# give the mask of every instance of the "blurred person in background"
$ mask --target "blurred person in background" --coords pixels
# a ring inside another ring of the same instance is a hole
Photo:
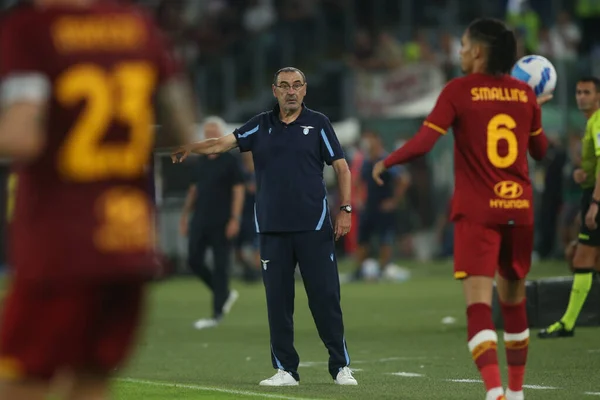
[[[600,231],[597,226],[600,221],[599,209],[600,205],[600,142],[597,137],[600,130],[600,79],[593,77],[586,77],[579,79],[576,88],[576,99],[578,107],[587,119],[586,130],[582,140],[581,167],[574,171],[573,178],[582,187],[581,208],[581,222],[578,240],[572,262],[573,278],[572,289],[566,311],[559,321],[538,332],[538,338],[545,339],[568,337],[573,337],[576,323],[592,285],[593,274],[600,252]]]
[[[182,236],[188,236],[188,255],[190,268],[196,276],[202,280],[212,293],[212,317],[196,321],[194,325],[196,329],[203,329],[217,326],[221,320],[231,309],[239,295],[237,291],[229,288],[230,256],[233,239],[239,234],[245,193],[243,174],[237,159],[231,153],[205,155],[189,160],[195,163],[193,170],[192,183],[186,197],[180,221],[180,232]],[[217,139],[223,136],[225,123],[220,117],[210,116],[204,122],[204,137],[208,139]],[[214,264],[212,272],[205,263],[207,248],[212,248]]]
[[[352,68],[361,69],[372,69],[376,67],[377,63],[375,56],[375,48],[372,37],[369,31],[365,29],[359,29],[355,35],[354,48],[352,53],[348,57],[348,63]]]
[[[371,171],[377,162],[386,158],[388,154],[385,149],[381,138],[377,132],[367,131],[362,134],[361,143],[361,148],[366,156],[362,164],[360,178],[360,184],[366,194],[365,202],[359,207],[360,217],[358,239],[358,246],[356,254],[357,266],[353,277],[357,280],[363,279],[363,273],[362,264],[368,258],[372,240],[376,237],[378,244],[378,259],[382,272],[390,263],[393,253],[393,244],[395,240],[397,219],[397,208],[410,184],[410,177],[405,167],[397,166],[388,170],[381,176],[384,183],[381,187],[374,181]]]
[[[382,70],[392,70],[401,66],[403,61],[403,50],[401,45],[391,30],[386,30],[379,33],[374,56],[376,61],[377,67]]]
[[[236,262],[242,265],[243,271],[243,279],[248,282],[255,282],[260,279],[260,255],[258,249],[258,235],[256,232],[254,213],[256,197],[256,179],[254,171],[254,163],[250,152],[241,153],[242,172],[244,179],[245,190],[244,203],[241,222],[240,231],[235,241],[235,254]],[[251,248],[251,255],[249,261],[244,253],[245,246]]]
[[[575,170],[581,168],[581,136],[575,132],[568,135],[567,144],[567,160],[563,169],[563,202],[559,222],[559,236],[561,243],[561,248],[566,254],[569,249],[569,245],[577,238],[580,226],[579,222],[580,216],[580,201],[582,193],[581,187],[573,178]]]
[[[536,247],[540,257],[544,259],[554,256],[555,254],[558,224],[558,219],[563,201],[562,195],[563,191],[563,180],[562,178],[563,170],[566,160],[566,152],[561,142],[557,137],[549,138],[549,146],[546,156],[542,162],[545,171],[544,180],[544,188],[539,203],[538,210],[540,218],[537,222],[539,224],[538,235],[539,242]]]
[[[354,254],[358,245],[358,231],[360,225],[359,221],[360,215],[359,208],[362,207],[366,198],[366,191],[363,184],[361,186],[361,170],[365,157],[365,153],[360,147],[360,140],[352,146],[351,155],[348,151],[348,155],[350,158],[350,164],[352,191],[351,208],[356,211],[351,214],[351,216],[353,229],[345,236],[344,244],[346,254]]]

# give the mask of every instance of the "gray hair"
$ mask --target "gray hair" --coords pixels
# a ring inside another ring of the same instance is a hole
[[[226,128],[226,124],[224,120],[220,117],[215,115],[208,117],[204,119],[203,124],[203,129],[204,131],[204,127],[208,124],[216,124],[219,129],[221,133],[221,135],[225,135]]]
[[[286,72],[296,72],[300,74],[303,80],[303,84],[307,82],[305,74],[299,69],[294,67],[285,67],[280,69],[274,74],[273,81],[273,85],[277,85],[277,80],[280,74]]]

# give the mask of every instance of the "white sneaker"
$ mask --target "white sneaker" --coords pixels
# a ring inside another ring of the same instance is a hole
[[[203,329],[216,327],[219,323],[219,321],[215,319],[201,319],[197,321],[194,324],[195,329],[201,330]]]
[[[261,386],[298,386],[299,382],[288,372],[283,370],[277,370],[277,373],[271,377],[267,379],[263,380],[258,384]]]
[[[348,367],[343,367],[336,376],[335,383],[339,385],[358,385],[358,384],[355,378],[353,377],[351,369]]]
[[[223,306],[222,310],[224,314],[228,314],[231,310],[231,309],[239,297],[239,295],[238,291],[234,290],[230,290],[229,296]]]
[[[506,400],[524,400],[524,395],[523,391],[514,392],[507,388],[506,392],[505,393]]]

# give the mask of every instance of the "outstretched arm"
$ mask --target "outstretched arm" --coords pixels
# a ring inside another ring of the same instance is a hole
[[[438,139],[445,134],[456,118],[457,113],[455,104],[459,88],[457,81],[451,81],[441,92],[434,108],[425,121],[415,136],[404,145],[392,153],[385,159],[375,164],[372,174],[373,179],[381,186],[383,182],[380,176],[384,171],[394,165],[406,163],[429,152],[433,147]]]
[[[182,146],[174,152],[173,152],[171,156],[173,163],[181,162],[185,160],[190,153],[207,155],[212,154],[224,153],[238,146],[238,143],[233,133],[219,138],[212,138]]]

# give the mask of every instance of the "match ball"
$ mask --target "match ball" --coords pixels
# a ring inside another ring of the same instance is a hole
[[[557,76],[556,71],[552,63],[544,57],[537,55],[530,55],[524,57],[517,61],[512,70],[511,75],[517,79],[526,82],[534,91],[537,97],[542,95],[551,94],[555,89],[557,81]]]

